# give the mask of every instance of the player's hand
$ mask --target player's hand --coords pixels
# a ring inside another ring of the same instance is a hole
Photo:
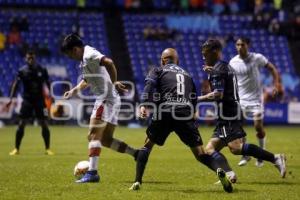
[[[114,84],[117,91],[120,93],[128,92],[128,90],[127,90],[125,85],[118,81],[117,80]]]
[[[214,68],[213,70],[213,66],[204,65],[203,67],[203,71],[207,73],[209,73],[213,72]]]
[[[146,106],[141,106],[140,109],[140,113],[139,117],[142,119],[144,119],[148,117],[146,108],[144,107]]]
[[[277,83],[279,84],[275,84],[275,85],[272,92],[272,97],[274,98],[278,96],[282,96],[283,94],[283,87],[281,83]]]
[[[11,100],[7,103],[6,104],[3,108],[3,112],[8,112],[10,107],[12,103],[12,100]]]
[[[66,92],[65,92],[63,97],[64,99],[68,99],[72,97],[74,95],[75,91],[73,88],[72,90],[70,90]]]

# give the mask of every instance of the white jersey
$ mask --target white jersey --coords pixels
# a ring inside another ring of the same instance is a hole
[[[268,62],[268,59],[261,54],[257,53],[248,53],[250,54],[246,57],[248,58],[243,59],[238,55],[237,55],[230,60],[229,64],[232,68],[236,74],[237,79],[238,83],[238,87],[240,102],[241,104],[262,103],[262,93],[263,91],[260,78],[260,74],[259,69],[266,66]]]
[[[104,55],[102,54],[94,48],[90,46],[86,45],[84,49],[83,59],[81,63],[81,68],[84,80],[89,84],[94,95],[96,95],[98,100],[99,99],[113,101],[117,98],[119,98],[119,96],[116,91],[108,73],[105,67],[104,66],[100,66],[100,62]]]

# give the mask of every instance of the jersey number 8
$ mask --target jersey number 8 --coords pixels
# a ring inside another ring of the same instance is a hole
[[[177,86],[177,94],[180,95],[184,95],[185,91],[184,79],[184,75],[180,74],[176,74]]]

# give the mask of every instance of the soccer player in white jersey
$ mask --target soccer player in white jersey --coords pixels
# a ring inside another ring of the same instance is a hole
[[[67,99],[71,97],[81,90],[89,86],[96,97],[96,101],[90,118],[90,127],[88,137],[89,158],[90,164],[87,172],[84,177],[76,182],[80,183],[93,182],[99,182],[100,178],[98,174],[98,166],[99,156],[101,152],[102,145],[121,153],[126,153],[136,157],[137,151],[123,142],[113,138],[113,133],[117,123],[120,104],[120,98],[116,90],[121,91],[125,91],[125,86],[121,83],[117,81],[117,73],[116,68],[112,60],[102,54],[94,48],[84,44],[80,37],[75,34],[70,34],[64,38],[61,48],[62,52],[70,58],[81,62],[80,66],[83,74],[83,79],[73,88],[64,94],[64,98]]]
[[[251,117],[254,122],[254,126],[257,133],[256,136],[258,140],[259,144],[261,148],[265,149],[265,139],[266,134],[263,125],[263,114],[264,110],[263,105],[263,90],[260,79],[260,69],[265,68],[269,70],[273,77],[273,81],[274,87],[272,96],[275,96],[283,91],[282,86],[280,82],[280,78],[275,66],[271,62],[270,63],[266,57],[259,53],[249,52],[250,39],[240,37],[236,42],[236,49],[239,54],[232,58],[229,63],[232,68],[236,74],[237,79],[238,83],[238,90],[240,101],[241,106],[245,117],[249,119]],[[251,158],[247,156],[243,156],[238,164],[240,166],[245,166],[250,159]],[[263,161],[258,159],[256,162],[256,166],[260,167],[263,166]]]

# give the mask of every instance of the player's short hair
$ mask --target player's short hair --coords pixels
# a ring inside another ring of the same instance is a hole
[[[248,45],[252,42],[251,41],[250,38],[246,37],[239,37],[237,40],[237,41],[240,40]]]
[[[73,49],[75,47],[83,47],[83,42],[81,38],[76,34],[72,33],[72,34],[67,35],[64,39],[61,45],[61,51],[64,53],[68,51]]]
[[[206,41],[202,46],[202,50],[205,50],[203,49],[211,51],[218,50],[222,50],[222,45],[220,41],[216,39],[210,39]]]

